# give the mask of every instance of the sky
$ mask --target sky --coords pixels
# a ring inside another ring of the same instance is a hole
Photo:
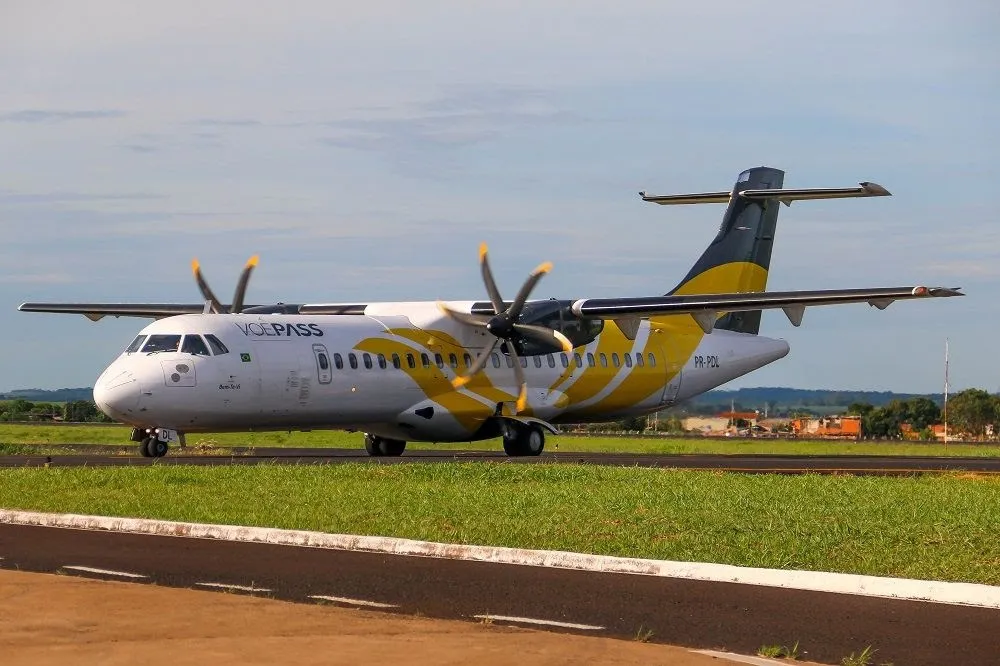
[[[15,309],[23,301],[199,302],[189,263],[196,256],[217,293],[229,295],[248,256],[262,256],[249,288],[248,302],[364,302],[380,300],[486,299],[477,264],[477,245],[486,240],[501,291],[512,296],[533,266],[550,259],[555,266],[533,295],[566,298],[657,295],[674,286],[717,232],[723,205],[663,207],[642,203],[637,194],[729,190],[740,171],[759,164],[784,169],[786,187],[845,187],[872,180],[891,190],[893,197],[796,203],[780,212],[768,287],[775,290],[924,285],[962,286],[966,297],[894,304],[883,312],[862,304],[809,309],[797,329],[779,311],[764,313],[761,333],[789,340],[788,357],[726,385],[730,388],[759,386],[933,392],[942,390],[945,339],[950,341],[950,387],[1000,389],[996,287],[1000,282],[1000,227],[988,206],[1000,180],[996,110],[1000,105],[1000,4],[983,0],[808,3],[786,0],[767,3],[555,0],[506,3],[296,0],[279,3],[174,0],[164,3],[3,0],[0,14],[0,390],[88,386],[148,320],[23,313]]]

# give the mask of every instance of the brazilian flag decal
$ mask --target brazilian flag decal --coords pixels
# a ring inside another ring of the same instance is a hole
[[[242,362],[247,363],[251,362],[251,355],[248,353],[241,353],[240,356]]]

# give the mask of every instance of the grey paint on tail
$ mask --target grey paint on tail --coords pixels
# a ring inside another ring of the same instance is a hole
[[[670,293],[674,293],[691,279],[717,266],[735,262],[747,262],[756,264],[768,271],[770,262],[780,202],[776,200],[750,201],[734,195],[746,189],[780,189],[783,185],[784,171],[767,167],[756,167],[741,173],[735,185],[718,234],[681,282]],[[757,335],[760,325],[760,311],[729,313],[718,320],[714,328]]]

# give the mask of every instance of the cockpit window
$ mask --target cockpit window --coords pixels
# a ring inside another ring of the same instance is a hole
[[[146,335],[138,335],[130,344],[126,349],[124,353],[133,353],[139,350],[143,343],[146,339]]]
[[[181,339],[181,335],[151,335],[141,350],[147,353],[153,352],[170,351],[177,351]]]
[[[187,334],[184,338],[183,344],[181,350],[184,353],[195,355],[209,356],[210,354],[205,343],[199,335]]]
[[[211,347],[214,354],[217,355],[226,354],[230,352],[223,343],[213,334],[206,334],[205,337]]]

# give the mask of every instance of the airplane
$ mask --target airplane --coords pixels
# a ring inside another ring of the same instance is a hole
[[[507,456],[537,456],[543,452],[546,434],[557,433],[559,424],[606,421],[659,411],[787,356],[788,342],[759,335],[761,310],[781,309],[794,326],[800,326],[806,307],[863,302],[882,310],[895,301],[965,295],[956,288],[913,286],[884,288],[765,292],[780,204],[803,200],[890,196],[883,186],[863,181],[857,188],[783,189],[784,171],[760,166],[741,172],[731,191],[640,197],[660,205],[727,203],[719,232],[679,284],[664,296],[531,300],[531,293],[552,265],[546,262],[533,271],[512,300],[504,300],[493,277],[485,243],[480,247],[479,262],[488,300],[247,305],[243,302],[256,255],[243,268],[231,304],[222,304],[206,282],[196,259],[191,266],[204,301],[196,304],[146,303],[23,303],[20,311],[82,314],[95,322],[106,315],[154,318],[101,374],[94,386],[95,404],[112,419],[129,425],[143,457],[161,457],[188,433],[334,429],[364,433],[365,449],[370,456],[401,456],[408,442],[464,442],[501,437]]]

